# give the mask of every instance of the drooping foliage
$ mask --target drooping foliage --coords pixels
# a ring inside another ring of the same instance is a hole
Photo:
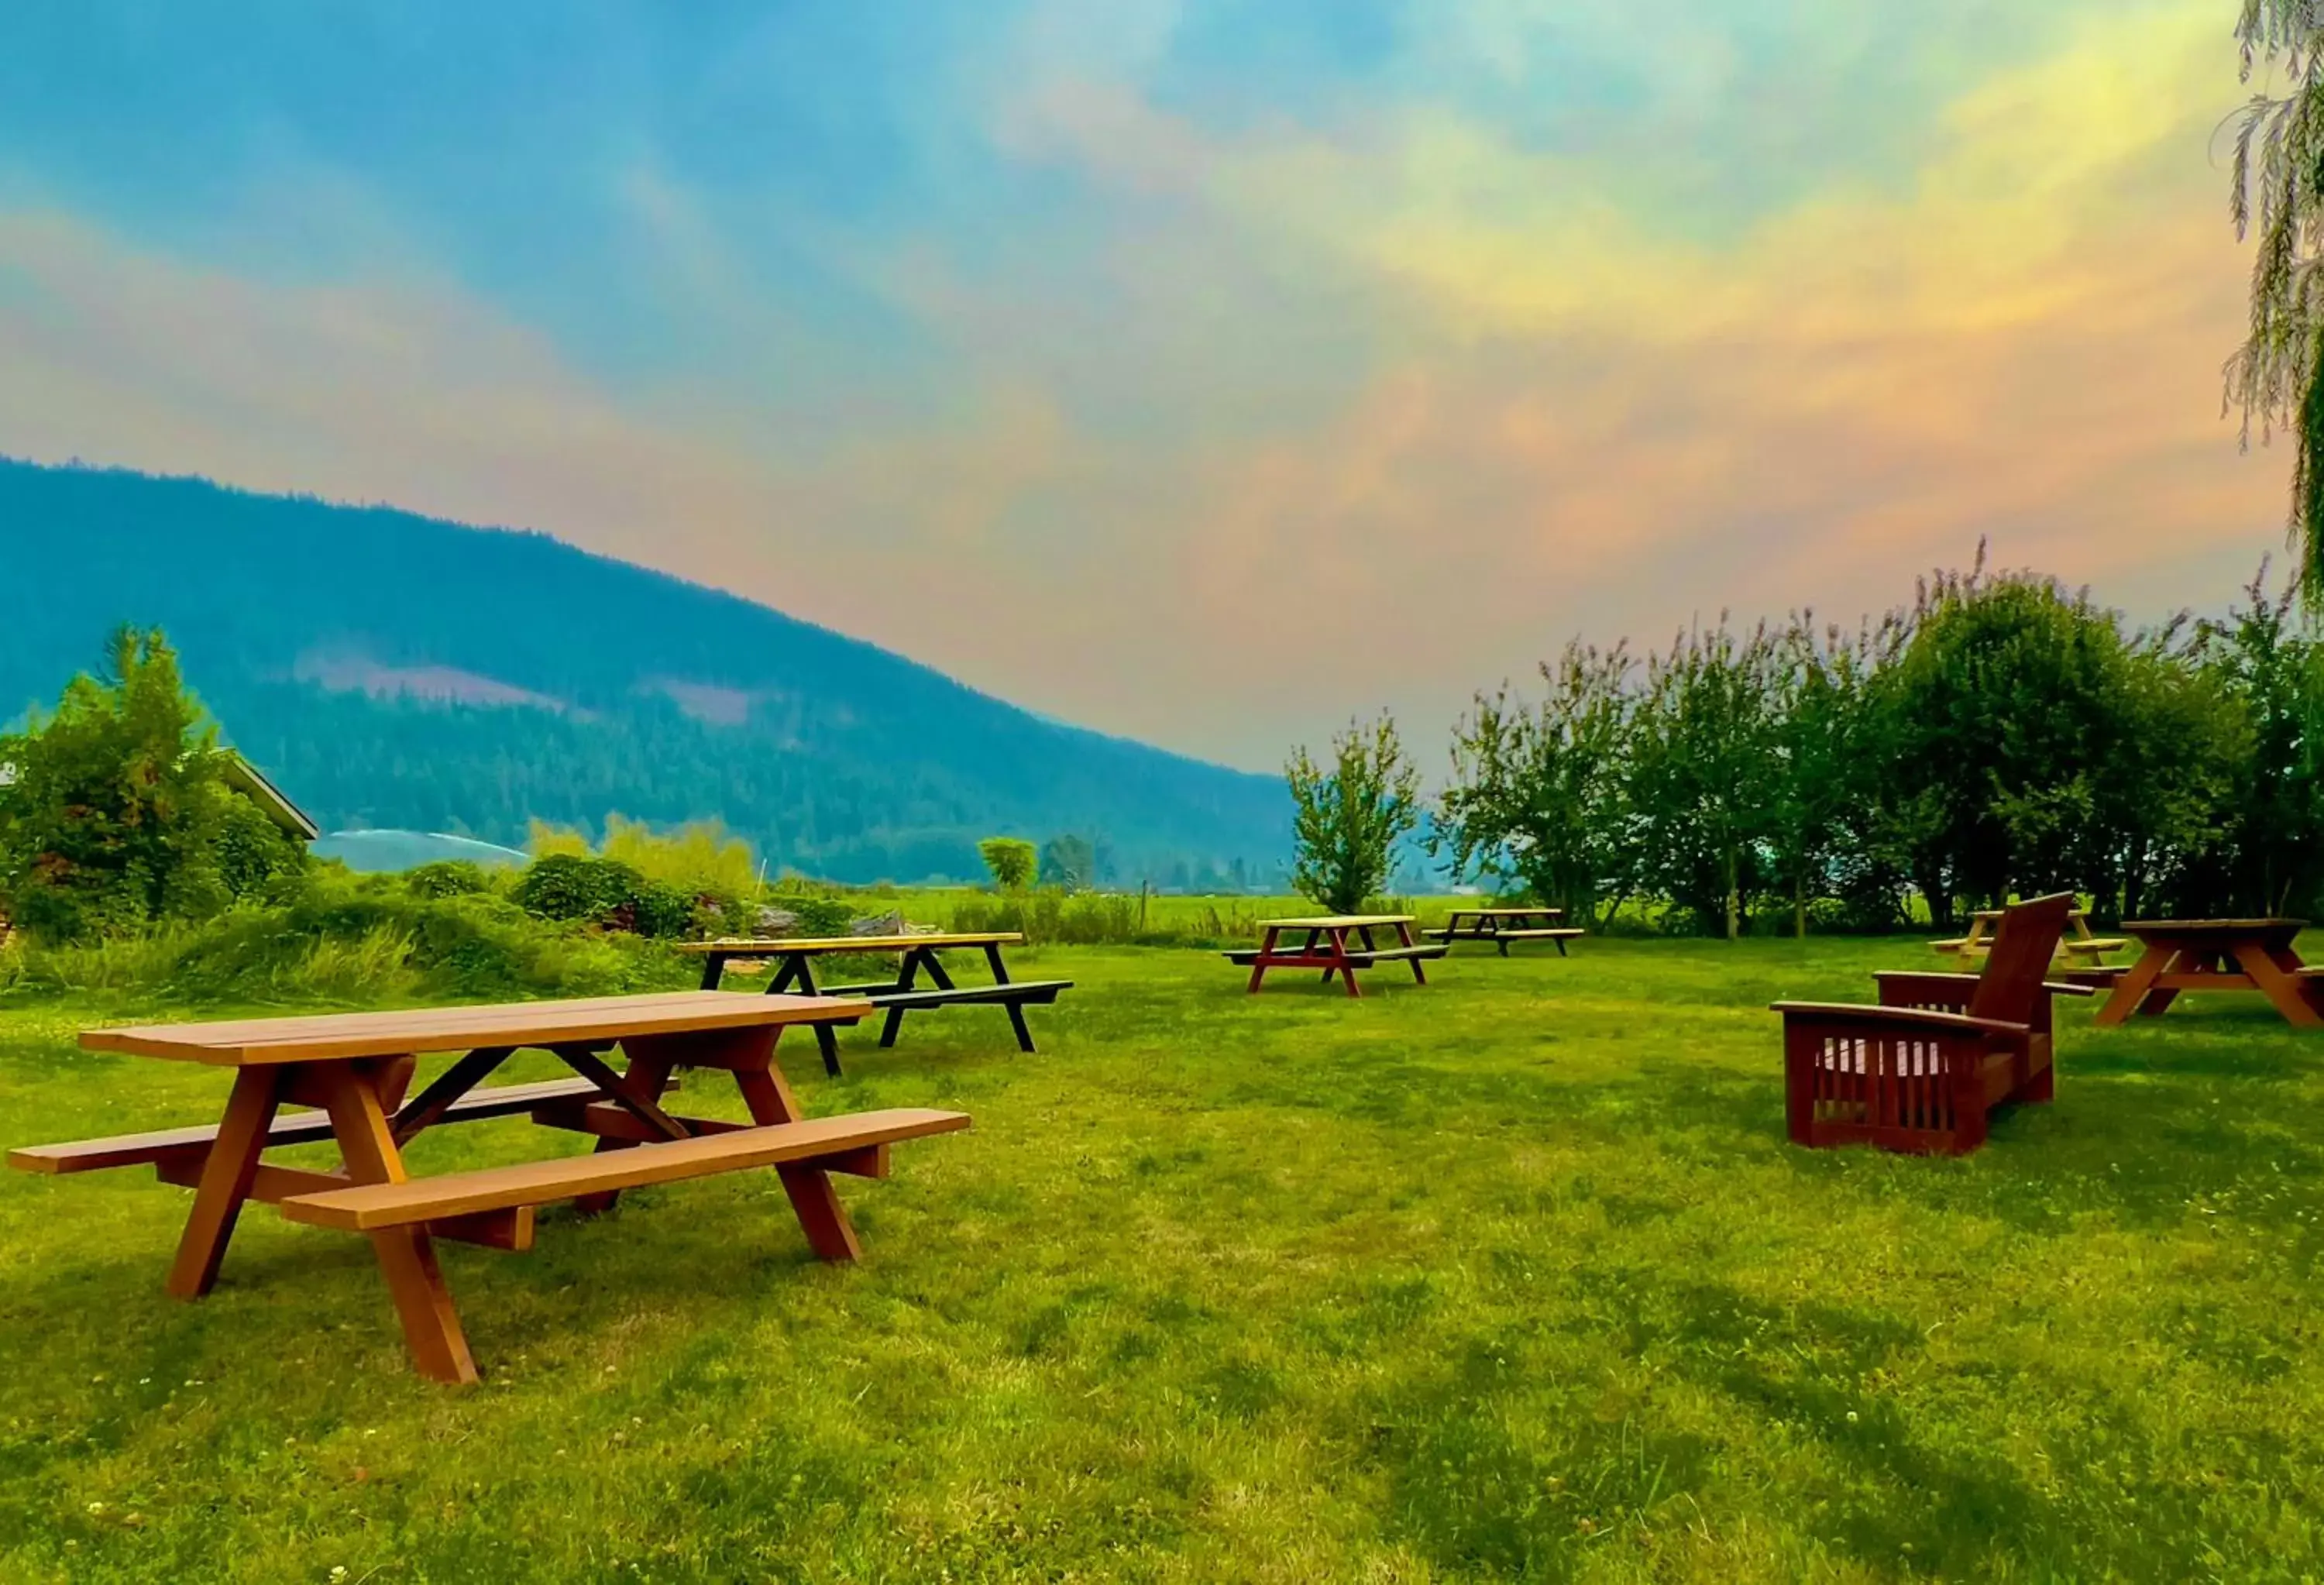
[[[2227,403],[2240,410],[2246,443],[2256,426],[2264,442],[2277,430],[2288,432],[2295,453],[2289,518],[2300,553],[2301,580],[2311,595],[2324,585],[2324,281],[2317,269],[2324,255],[2324,12],[2311,0],[2242,0],[2236,32],[2245,81],[2264,67],[2280,91],[2256,90],[2237,119],[2232,163],[2231,212],[2238,238],[2255,238],[2246,338],[2226,364]]]

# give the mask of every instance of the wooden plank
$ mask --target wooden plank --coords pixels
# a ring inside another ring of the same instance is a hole
[[[532,1207],[430,1221],[428,1230],[432,1235],[506,1252],[528,1252],[534,1245],[535,1214]],[[317,1172],[262,1163],[256,1169],[246,1200],[272,1204],[295,1195],[325,1192],[350,1185],[354,1181],[343,1172]],[[155,1163],[158,1180],[180,1186],[197,1187],[200,1171],[199,1161],[175,1157]]]
[[[1265,926],[1287,929],[1342,930],[1415,923],[1416,917],[1410,915],[1376,915],[1372,916],[1329,916],[1291,918],[1272,918],[1259,922]]]
[[[18,1170],[46,1174],[68,1174],[156,1163],[183,1156],[199,1160],[217,1137],[218,1124],[20,1147],[8,1153],[8,1165]],[[438,1123],[470,1121],[524,1112],[543,1101],[595,1093],[595,1087],[582,1078],[480,1087],[445,1108]],[[333,1137],[327,1114],[318,1110],[278,1113],[266,1135],[266,1148],[327,1140]]]
[[[936,933],[918,935],[765,939],[729,939],[677,944],[675,951],[687,955],[715,955],[733,959],[753,959],[788,955],[827,955],[854,952],[880,952],[917,949],[1022,945],[1023,935],[1016,932],[967,933]]]
[[[640,1120],[610,1102],[565,1102],[555,1103],[535,1110],[532,1120],[544,1126],[642,1143],[658,1143],[663,1138]],[[860,1176],[883,1178],[889,1175],[888,1145],[882,1144],[834,1156],[820,1163],[826,1170]],[[696,1137],[734,1132],[759,1126],[753,1123],[678,1115],[675,1120]]]
[[[631,1036],[663,1035],[860,1018],[872,1009],[861,1000],[690,991],[639,996],[140,1027],[86,1031],[79,1039],[84,1048],[230,1065],[327,1061],[497,1046],[524,1047],[615,1042]]]
[[[936,1007],[953,1004],[1054,1002],[1061,990],[1073,988],[1073,981],[1013,981],[1003,984],[973,985],[908,991],[894,991],[872,993],[872,1005],[881,1009]]]
[[[416,1225],[434,1219],[573,1198],[585,1193],[681,1181],[731,1171],[814,1161],[892,1142],[965,1129],[971,1120],[965,1113],[908,1108],[771,1125],[661,1143],[649,1143],[608,1155],[578,1156],[337,1190],[282,1201],[282,1214],[293,1221],[362,1232]]]

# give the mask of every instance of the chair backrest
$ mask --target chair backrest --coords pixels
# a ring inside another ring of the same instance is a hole
[[[2071,893],[2061,893],[2014,904],[2005,910],[1990,953],[1967,1010],[1970,1016],[2031,1024],[2046,978],[2077,900]]]

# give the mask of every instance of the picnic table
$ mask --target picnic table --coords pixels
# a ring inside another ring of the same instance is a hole
[[[433,1249],[439,1237],[514,1252],[531,1248],[537,1207],[573,1198],[586,1213],[607,1209],[622,1189],[772,1166],[815,1253],[826,1261],[853,1261],[861,1249],[829,1174],[886,1177],[890,1143],[967,1127],[965,1113],[900,1108],[807,1120],[773,1057],[783,1027],[854,1021],[871,1009],[862,999],[684,993],[98,1029],[82,1034],[83,1047],[233,1068],[231,1093],[218,1124],[14,1149],[7,1159],[18,1170],[57,1175],[151,1164],[163,1182],[195,1188],[193,1205],[166,1286],[189,1300],[210,1291],[244,1203],[273,1203],[287,1220],[369,1235],[419,1371],[440,1382],[474,1383],[478,1375]],[[539,1124],[595,1137],[596,1154],[419,1177],[407,1174],[401,1151],[423,1130],[456,1122],[522,1115]],[[680,1066],[729,1072],[752,1120],[749,1124],[670,1114],[660,1104]],[[576,1076],[547,1083],[489,1085],[483,1083],[518,1049],[553,1052]],[[343,1166],[321,1172],[263,1161],[271,1147],[336,1141]],[[416,1094],[408,1094],[420,1055],[449,1052],[457,1057]],[[604,1055],[619,1046],[626,1071],[614,1073]]]
[[[878,1045],[891,1048],[906,1012],[953,1005],[993,1004],[1005,1009],[1021,1050],[1031,1054],[1036,1048],[1023,1009],[1028,1004],[1054,1004],[1060,991],[1073,987],[1071,980],[1011,981],[1001,953],[1003,946],[1022,945],[1023,935],[1018,932],[933,933],[892,935],[718,940],[684,945],[679,951],[705,958],[702,989],[717,990],[730,963],[778,962],[765,991],[861,997],[886,1015]],[[899,969],[894,981],[817,989],[811,963],[820,955],[900,953]],[[941,952],[981,948],[992,980],[987,984],[957,985],[938,957]],[[835,1037],[828,1025],[816,1025],[815,1033],[826,1072],[835,1076],[841,1073]],[[931,985],[919,989],[916,981],[925,972]]]
[[[1554,943],[1560,956],[1567,955],[1565,942],[1585,934],[1579,928],[1563,926],[1563,910],[1554,908],[1515,906],[1495,906],[1450,910],[1445,926],[1423,932],[1425,935],[1449,945],[1456,940],[1496,943],[1502,956],[1507,957],[1511,941],[1545,940]]]
[[[2126,1021],[2134,1010],[2150,1016],[2161,1016],[2182,991],[2259,991],[2293,1026],[2305,1028],[2324,1027],[2317,981],[2324,970],[2306,966],[2292,945],[2306,921],[2290,918],[2126,921],[2123,929],[2142,942],[2142,954],[2116,981],[2112,994],[2096,1015],[2095,1023],[2111,1027]]]
[[[1360,997],[1355,972],[1384,962],[1408,961],[1416,982],[1426,984],[1422,960],[1444,957],[1449,949],[1444,944],[1416,944],[1412,931],[1414,915],[1346,915],[1263,920],[1263,937],[1259,948],[1230,950],[1223,954],[1231,962],[1252,968],[1247,991],[1257,993],[1268,970],[1281,968],[1321,968],[1325,984],[1336,974],[1342,975],[1349,996]],[[1375,930],[1394,930],[1397,945],[1388,948],[1378,945]],[[1278,949],[1284,934],[1305,935],[1304,943],[1287,951]],[[1350,945],[1352,935],[1361,945]]]
[[[2066,931],[2061,939],[2056,954],[2061,958],[2088,960],[2080,966],[2086,970],[2106,970],[2102,954],[2125,948],[2129,943],[2122,937],[2096,937],[2089,925],[2087,909],[2076,906],[2068,916]],[[1968,934],[1960,937],[1932,941],[1932,947],[1938,952],[1958,954],[1964,962],[1981,962],[1992,950],[1994,935],[2006,909],[1987,909],[1972,912]]]

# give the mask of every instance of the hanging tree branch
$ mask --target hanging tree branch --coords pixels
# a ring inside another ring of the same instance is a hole
[[[2324,594],[2324,386],[2319,386],[2319,340],[2324,335],[2324,0],[2244,0],[2236,31],[2244,81],[2262,64],[2279,74],[2282,93],[2255,92],[2236,118],[2230,209],[2238,239],[2255,236],[2248,338],[2225,365],[2227,408],[2240,409],[2242,442],[2247,446],[2255,423],[2264,445],[2279,429],[2291,432],[2295,443],[2289,532],[2300,553],[2303,584],[2311,598]]]

